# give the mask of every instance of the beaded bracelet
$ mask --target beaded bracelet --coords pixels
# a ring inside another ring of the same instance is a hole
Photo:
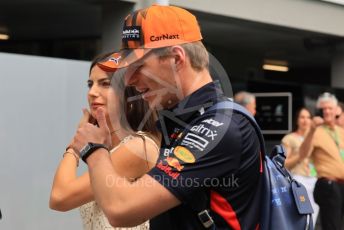
[[[75,158],[77,162],[77,168],[79,165],[79,161],[80,157],[73,151],[73,152],[67,150],[63,155],[63,157],[67,154],[72,154]]]

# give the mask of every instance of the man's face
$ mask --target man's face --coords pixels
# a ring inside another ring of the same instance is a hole
[[[158,56],[153,53],[150,53],[145,57],[129,66],[126,72],[125,77],[125,81],[126,85],[131,85],[135,87],[137,91],[142,92],[142,98],[147,101],[150,107],[155,109],[170,108],[178,102],[178,97],[181,96],[181,90],[178,83],[179,81],[179,76],[174,68],[174,59],[171,57],[167,57],[163,59],[159,59]]]
[[[337,105],[332,101],[323,101],[322,103],[321,101],[320,107],[323,111],[323,118],[325,123],[331,125],[335,123],[336,119]]]
[[[256,112],[256,101],[255,99],[251,99],[253,100],[245,106],[248,111],[254,116],[255,116]]]

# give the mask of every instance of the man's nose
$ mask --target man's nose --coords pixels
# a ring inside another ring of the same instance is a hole
[[[135,85],[137,81],[137,74],[135,72],[131,71],[127,71],[127,73],[125,75],[125,85],[128,86],[135,86]]]

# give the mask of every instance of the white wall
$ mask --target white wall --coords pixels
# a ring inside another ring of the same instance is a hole
[[[43,229],[81,229],[81,223],[78,210],[65,213],[56,212],[49,209],[48,204],[50,191],[54,172],[67,144],[74,133],[77,124],[82,113],[81,109],[87,105],[86,96],[87,90],[86,83],[88,76],[89,62],[10,54],[0,53],[0,208],[4,217],[0,221],[0,229],[30,229],[34,230]],[[84,166],[79,170],[85,170]]]

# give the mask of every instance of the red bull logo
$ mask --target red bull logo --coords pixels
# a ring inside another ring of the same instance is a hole
[[[167,157],[166,160],[169,166],[170,166],[178,170],[179,171],[180,171],[185,167],[183,166],[179,163],[178,159],[171,157]]]
[[[155,166],[164,172],[169,176],[173,178],[173,179],[177,179],[180,175],[181,174],[177,172],[173,172],[171,167],[167,165],[164,165],[162,161],[161,161],[156,165],[158,166]]]

